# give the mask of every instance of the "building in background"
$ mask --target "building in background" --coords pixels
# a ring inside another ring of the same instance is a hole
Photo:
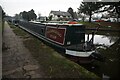
[[[67,12],[62,11],[58,10],[60,11],[51,11],[49,14],[49,19],[53,21],[66,21],[71,20],[71,14]]]

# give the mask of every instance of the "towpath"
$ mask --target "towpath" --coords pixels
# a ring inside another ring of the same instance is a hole
[[[5,24],[3,36],[3,47],[2,62],[2,74],[3,78],[42,78],[43,73],[41,69],[39,64],[38,63],[31,55],[28,49],[25,48],[23,44],[22,39],[15,35],[11,28],[9,26],[7,22],[5,22]]]

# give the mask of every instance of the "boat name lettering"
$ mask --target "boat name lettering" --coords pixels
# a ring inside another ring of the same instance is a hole
[[[50,35],[51,38],[56,39],[56,36],[52,35]]]
[[[60,37],[62,37],[60,33],[58,31],[54,30],[51,30],[47,31],[47,34],[54,33],[58,35]]]

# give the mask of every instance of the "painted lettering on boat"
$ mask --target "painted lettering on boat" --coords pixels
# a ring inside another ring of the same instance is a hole
[[[46,35],[45,33],[46,38],[47,38],[52,41],[59,44],[64,45],[64,40],[65,40],[64,36],[65,38],[66,28],[60,28],[47,26],[46,29]]]

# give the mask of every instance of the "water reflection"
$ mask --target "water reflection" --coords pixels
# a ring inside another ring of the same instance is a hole
[[[120,37],[113,37],[101,35],[95,35],[94,38],[94,44],[98,44],[102,45],[109,46],[115,43],[119,38]],[[87,33],[85,36],[85,41],[87,41]],[[92,36],[93,35],[89,35],[90,39]]]
[[[94,44],[97,44],[99,46],[101,54],[106,57],[106,61],[104,62],[95,61],[95,62],[88,64],[79,64],[81,65],[90,71],[93,72],[99,76],[99,77],[104,78],[110,80],[114,80],[120,78],[119,75],[120,74],[119,69],[120,65],[119,67],[120,63],[120,33],[118,32],[107,32],[103,31],[105,32],[97,32],[99,33],[95,34],[94,39]],[[91,31],[86,32],[85,39],[86,41],[87,39],[87,34],[89,34],[93,31],[90,32]],[[104,49],[102,48],[105,46],[108,46]],[[92,36],[93,35],[89,35],[90,39]],[[102,47],[100,47],[101,45]]]

